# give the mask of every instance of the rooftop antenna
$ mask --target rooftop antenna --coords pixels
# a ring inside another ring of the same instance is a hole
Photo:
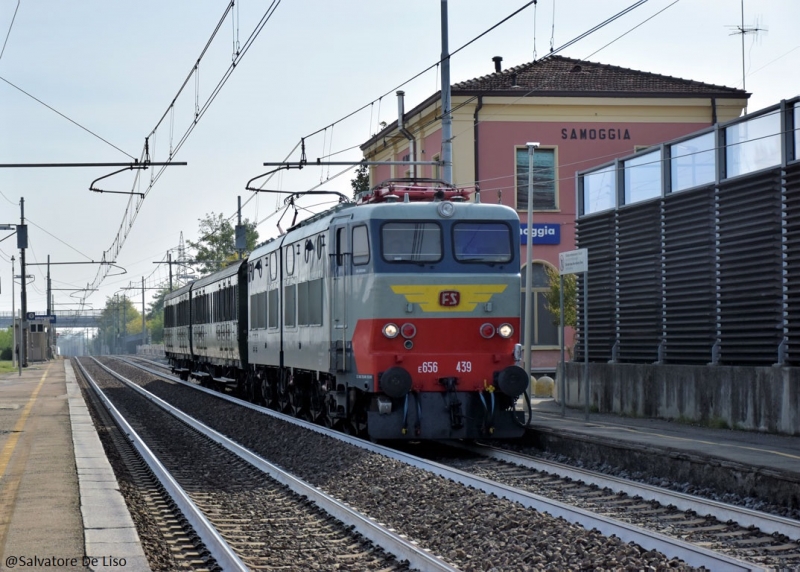
[[[741,35],[742,53],[742,89],[746,91],[745,53],[745,36],[748,34],[757,34],[760,32],[766,32],[768,29],[759,27],[757,22],[755,26],[746,26],[744,22],[744,0],[741,0],[741,24],[739,25],[727,26],[733,30],[730,35]],[[745,102],[744,114],[747,115],[747,102]]]

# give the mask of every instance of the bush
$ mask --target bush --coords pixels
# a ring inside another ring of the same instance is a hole
[[[12,360],[12,352],[10,347],[8,348],[3,348],[0,352],[0,360],[5,360],[9,361]]]

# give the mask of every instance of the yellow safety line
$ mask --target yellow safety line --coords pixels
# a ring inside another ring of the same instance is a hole
[[[22,413],[20,418],[15,425],[12,433],[0,454],[0,478],[4,475],[6,469],[15,449],[16,445],[23,430],[28,417],[43,384],[50,369],[50,365],[48,365],[38,385],[32,394]]]

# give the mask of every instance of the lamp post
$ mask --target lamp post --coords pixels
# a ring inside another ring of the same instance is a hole
[[[533,214],[533,170],[534,150],[540,146],[538,142],[527,142],[529,167],[528,180],[527,213],[526,252],[525,297],[524,356],[524,363],[530,385],[532,370],[531,350],[532,342],[531,336],[532,328],[532,268],[532,244],[533,234],[532,230]]]
[[[13,338],[12,359],[12,365],[15,367],[19,367],[19,374],[21,377],[21,362],[18,355],[17,343],[16,324],[15,291],[15,275],[14,266],[15,258],[12,254],[11,260],[12,266],[12,334]]]

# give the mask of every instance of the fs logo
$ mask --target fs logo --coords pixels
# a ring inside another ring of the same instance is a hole
[[[460,302],[460,294],[458,291],[449,290],[445,291],[439,291],[439,306],[458,306]]]

